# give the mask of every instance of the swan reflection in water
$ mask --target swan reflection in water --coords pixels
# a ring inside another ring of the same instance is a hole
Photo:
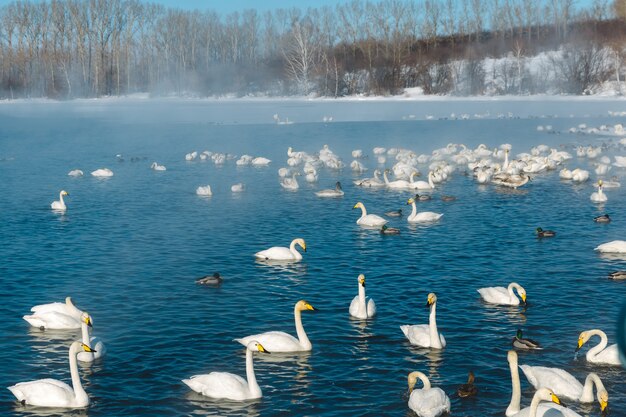
[[[87,408],[70,409],[66,408],[43,407],[39,407],[28,405],[22,405],[21,403],[15,402],[13,409],[16,414],[23,416],[46,417],[87,417],[89,416]]]
[[[357,354],[362,354],[368,352],[370,345],[370,339],[375,336],[368,326],[368,321],[350,316],[349,324],[357,331],[356,340],[351,349]]]
[[[527,318],[526,313],[528,306],[528,304],[517,306],[497,305],[481,302],[482,312],[485,316],[485,319],[492,322],[500,323],[502,320],[502,315],[505,315],[510,323],[520,326],[525,325]]]
[[[437,380],[440,376],[438,370],[443,361],[443,350],[439,349],[422,348],[410,344],[409,349],[413,356],[407,357],[404,359],[408,362],[415,363],[415,367],[424,367],[424,359],[428,359],[428,374],[431,379]]]
[[[233,401],[221,399],[214,399],[203,395],[193,391],[190,391],[184,396],[196,409],[189,414],[199,416],[234,416],[257,417],[261,415],[258,407],[262,399],[256,399],[244,401]]]

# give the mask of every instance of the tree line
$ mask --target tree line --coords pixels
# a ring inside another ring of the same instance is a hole
[[[560,51],[553,59],[557,91],[580,94],[596,83],[623,78],[621,67],[626,37],[623,18],[626,13],[624,1],[595,0],[587,9],[575,9],[573,0],[383,0],[378,2],[358,0],[334,7],[280,9],[263,13],[251,9],[222,16],[212,10],[183,10],[132,0],[69,0],[27,1],[18,0],[0,8],[0,98],[41,97],[61,98],[94,97],[142,92],[196,96],[265,94],[270,95],[310,94],[334,97],[356,94],[395,94],[408,87],[421,87],[427,94],[523,94],[543,92],[546,77],[531,74],[529,63],[531,57],[543,51]],[[485,59],[509,57],[498,64],[504,68],[485,69]],[[498,72],[498,85],[488,85],[490,70]]]

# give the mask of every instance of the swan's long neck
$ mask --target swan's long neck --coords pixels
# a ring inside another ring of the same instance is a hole
[[[81,333],[82,343],[88,346],[94,348],[91,344],[90,337],[89,328],[87,324],[83,322],[81,322]],[[85,352],[85,355],[89,355],[94,356],[94,354],[92,353]]]
[[[427,390],[431,388],[431,384],[427,376],[421,373],[418,376],[418,378],[422,381],[424,390]]]
[[[432,171],[430,171],[428,177],[428,183],[431,189],[434,189],[435,187],[433,180],[434,173],[433,175]]]
[[[364,311],[367,316],[367,309],[366,300],[365,287],[359,283],[358,286],[358,294],[359,310]]]
[[[367,212],[364,206],[364,205],[361,204],[360,207],[362,215],[361,217],[365,217],[367,214]]]
[[[409,179],[411,184],[415,183],[414,182],[414,179],[417,174],[417,172],[413,171],[411,174]]]
[[[387,170],[383,171],[383,177],[386,184],[389,184],[389,181],[387,175],[387,171],[385,171]]]
[[[502,169],[505,170],[508,168],[509,164],[508,152],[505,151],[505,157]]]
[[[378,169],[377,171],[376,169],[374,172],[374,177],[376,181],[380,182],[379,173]]]
[[[599,185],[598,190],[598,194],[600,197],[603,196],[603,186],[601,185]],[[62,199],[61,200],[62,202]]]
[[[80,342],[74,342],[71,346],[69,352],[69,360],[71,376],[72,384],[76,403],[83,404],[89,404],[89,398],[82,386],[78,370],[77,359],[77,355],[79,351]]]
[[[65,205],[63,197],[63,192],[60,192],[59,195],[60,202],[63,207]]]
[[[72,298],[68,296],[65,301],[66,301],[67,308],[68,307],[74,310],[75,314],[80,315],[82,314],[82,311],[76,307],[73,303],[71,299]]]
[[[600,337],[600,343],[594,347],[589,350],[586,355],[587,360],[594,358],[598,354],[605,349],[608,343],[608,339],[606,335],[603,331],[598,329],[594,329],[587,332],[592,336],[596,335]]]
[[[599,377],[596,373],[589,373],[586,378],[585,383],[583,387],[583,391],[579,401],[587,403],[593,402],[593,389],[594,383],[596,386],[596,390],[598,393],[603,390],[606,390],[602,382]]]
[[[289,249],[295,259],[300,260],[302,259],[302,255],[297,251],[295,247],[297,243],[297,241],[295,240],[293,240],[290,245]]]
[[[509,360],[510,371],[511,375],[512,385],[512,394],[510,403],[505,412],[506,416],[509,417],[514,415],[520,411],[521,401],[521,388],[519,374],[518,364],[517,360],[517,356],[515,356],[514,359]]]
[[[510,283],[508,287],[508,292],[512,300],[513,299],[518,299],[518,296],[514,293],[514,289],[515,289],[519,292],[521,288],[518,284],[514,283]]]
[[[262,393],[260,388],[257,382],[254,370],[253,361],[253,353],[250,349],[246,349],[246,374],[248,385],[249,390],[251,395],[255,397],[261,397]]]
[[[537,413],[539,404],[542,400],[542,399],[538,393],[536,392],[532,399],[530,406],[529,412],[529,416],[527,417],[537,417]]]
[[[311,350],[312,345],[303,327],[302,322],[301,315],[301,311],[296,307],[294,310],[294,314],[296,331],[298,338],[299,342],[304,349]]]
[[[412,204],[412,211],[409,217],[411,217],[411,218],[415,217],[417,213],[417,209],[415,201],[413,201]]]
[[[442,346],[436,323],[436,302],[431,305],[430,309],[429,326],[430,341],[431,347],[441,349]]]

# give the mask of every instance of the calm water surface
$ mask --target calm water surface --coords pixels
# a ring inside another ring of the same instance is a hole
[[[542,353],[520,353],[520,363],[565,368],[582,381],[589,371],[598,371],[610,394],[610,416],[626,416],[626,373],[619,368],[593,366],[574,354],[579,331],[601,327],[614,344],[617,312],[626,298],[626,283],[606,280],[607,272],[626,268],[626,259],[601,257],[592,248],[606,241],[626,238],[626,187],[607,191],[610,200],[602,208],[590,202],[591,182],[580,185],[559,181],[556,171],[536,176],[530,184],[516,191],[480,186],[459,171],[434,194],[457,196],[457,202],[421,202],[420,209],[445,213],[441,222],[427,227],[409,226],[403,217],[389,222],[403,231],[399,236],[383,236],[354,224],[360,214],[350,208],[361,200],[373,214],[404,207],[410,192],[362,190],[352,185],[352,172],[321,170],[319,184],[302,183],[299,192],[283,191],[276,170],[285,165],[287,146],[313,153],[326,144],[349,165],[351,149],[364,149],[369,177],[377,165],[371,149],[375,146],[404,147],[423,154],[451,142],[493,147],[508,141],[516,154],[541,143],[570,150],[572,145],[609,143],[610,138],[567,134],[567,129],[582,123],[592,126],[625,122],[624,118],[609,117],[607,111],[626,111],[624,101],[499,101],[352,103],[322,102],[188,102],[166,101],[133,101],[0,104],[0,283],[0,387],[38,378],[52,377],[68,381],[67,346],[79,333],[32,330],[21,317],[35,304],[60,301],[69,295],[94,317],[94,332],[107,343],[108,355],[80,372],[92,403],[85,411],[44,410],[18,405],[8,390],[0,390],[0,415],[127,416],[319,416],[411,416],[406,397],[406,375],[420,369],[451,396],[453,416],[503,416],[510,399],[510,379],[506,353],[517,327],[547,347]],[[305,298],[321,311],[303,313],[304,326],[315,348],[309,354],[255,356],[255,368],[264,398],[243,404],[217,402],[191,392],[180,379],[216,370],[245,374],[244,349],[231,339],[267,330],[294,331],[293,304]],[[416,349],[407,343],[399,325],[428,323],[427,293],[438,294],[438,324],[449,345],[441,352]],[[476,288],[508,284],[514,279],[527,289],[530,305],[526,308],[489,307],[481,303]],[[253,253],[271,246],[287,246],[294,237],[305,238],[308,249],[301,264],[275,267],[254,262]],[[232,159],[220,168],[209,161],[186,162],[183,155],[194,150],[265,156],[274,161],[266,168],[236,167]],[[357,274],[367,275],[367,293],[377,302],[378,316],[366,322],[349,319],[348,306],[357,291]],[[475,372],[480,395],[463,402],[453,394],[470,369]],[[314,190],[331,187],[340,179],[346,196],[333,200],[316,198]],[[220,288],[199,287],[193,280],[218,270],[225,279]],[[62,188],[70,192],[67,213],[58,215],[48,208]],[[558,231],[555,239],[537,240],[533,234],[537,226]],[[106,181],[91,177],[88,173],[106,166],[116,174]],[[599,416],[599,406],[570,405],[584,416]],[[522,375],[523,407],[529,404],[533,391]],[[607,225],[595,224],[591,219],[607,211],[615,220]],[[197,197],[195,187],[211,184],[212,198]],[[290,125],[273,125],[274,113],[297,122]],[[549,135],[535,128],[548,124],[563,134]],[[229,186],[241,181],[247,191],[233,195]],[[70,169],[81,169],[87,174],[80,179],[66,176]],[[148,169],[153,160],[168,167],[164,173]],[[437,120],[451,115],[470,114],[470,120]],[[573,158],[566,167],[588,167],[587,161]],[[614,168],[610,173],[625,181],[624,172]],[[333,123],[321,123],[322,116],[334,116]]]

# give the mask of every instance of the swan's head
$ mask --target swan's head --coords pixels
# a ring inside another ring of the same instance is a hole
[[[270,352],[266,350],[262,344],[257,341],[251,341],[247,346],[246,345],[247,349],[253,352],[259,352],[263,353],[270,354]]]
[[[412,203],[416,203],[414,202],[419,198],[417,194],[416,196],[408,199],[406,204],[409,205],[414,204]]]
[[[428,295],[427,302],[426,306],[431,306],[435,304],[437,300],[436,294],[434,293],[429,293]]]
[[[591,336],[587,331],[584,331],[580,333],[578,340],[576,351],[580,350],[584,345],[589,340]]]
[[[63,196],[69,196],[69,193],[67,191],[63,190],[62,190],[60,194]]]
[[[603,413],[608,406],[609,397],[608,392],[604,389],[600,389],[602,390],[599,390],[597,395],[598,401],[600,405],[601,410]]]
[[[306,244],[305,240],[301,238],[296,238],[298,239],[294,239],[295,244],[299,245],[306,253]]]
[[[87,312],[83,312],[81,316],[81,321],[88,325],[90,327],[94,326],[93,325],[93,323],[91,317]]]
[[[92,353],[96,353],[97,351],[86,344],[79,342],[80,343],[80,347],[86,352]]]
[[[364,274],[360,274],[358,277],[358,282],[361,286],[365,287],[365,278]]]
[[[364,206],[362,202],[358,202],[354,205],[353,209],[361,208],[362,210],[364,207]]]
[[[304,300],[301,300],[296,303],[296,310],[301,311],[311,310],[312,311],[316,311],[317,309],[311,305],[308,301]]]
[[[603,183],[603,181],[602,180],[598,180],[598,186],[601,187],[602,187]]]
[[[559,405],[563,405],[558,397],[551,389],[547,388],[539,388],[541,389],[537,390],[535,395],[539,396],[541,400],[554,402],[554,403]]]
[[[417,371],[415,371],[408,374],[408,393],[410,394],[413,390],[416,384],[418,379],[422,380],[423,382],[428,381],[428,379],[424,373]]]

